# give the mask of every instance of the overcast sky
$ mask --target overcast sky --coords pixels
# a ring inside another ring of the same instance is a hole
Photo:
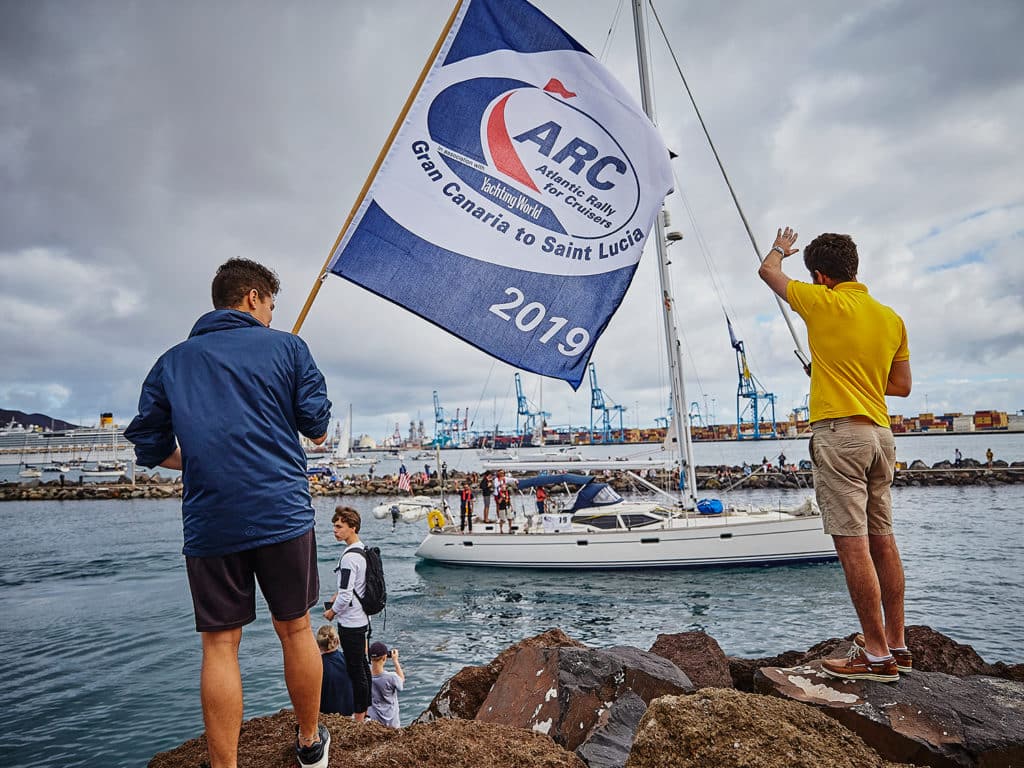
[[[0,406],[90,424],[108,410],[123,424],[133,416],[141,381],[159,354],[183,338],[209,305],[209,282],[217,266],[231,256],[248,256],[276,268],[282,280],[274,327],[290,329],[384,140],[452,6],[438,0],[174,2],[0,0]],[[1016,0],[854,3],[825,0],[708,3],[661,0],[655,6],[764,252],[781,224],[795,227],[802,245],[824,230],[850,233],[861,250],[861,281],[904,316],[909,331],[915,391],[907,400],[890,399],[892,413],[1024,409],[1024,55],[1024,4]],[[736,367],[722,311],[727,309],[762,386],[777,394],[780,418],[802,402],[809,388],[772,295],[756,276],[755,258],[657,27],[652,21],[658,121],[667,145],[676,151],[677,191],[667,204],[684,241],[671,246],[672,277],[687,354],[687,396],[723,423],[735,420]],[[514,370],[341,278],[328,279],[301,332],[324,371],[337,416],[353,403],[356,431],[377,437],[421,418],[433,432],[432,390],[437,390],[448,417],[467,407],[476,428],[515,425]],[[626,426],[651,424],[667,405],[653,247],[649,247],[632,287],[592,357],[607,399],[627,407]],[[630,6],[614,0],[539,0],[536,4],[596,55],[634,92],[637,80]],[[552,424],[587,423],[591,392],[547,379],[542,401]],[[437,302],[459,302],[458,286],[438,286]],[[538,376],[524,375],[527,396],[539,403]],[[801,261],[786,261],[792,275],[803,278]]]

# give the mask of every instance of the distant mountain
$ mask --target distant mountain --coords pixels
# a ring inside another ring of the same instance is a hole
[[[13,420],[26,427],[37,426],[45,430],[54,430],[58,431],[79,428],[77,425],[58,419],[54,419],[44,414],[39,413],[27,414],[21,411],[0,409],[0,428],[4,427]]]

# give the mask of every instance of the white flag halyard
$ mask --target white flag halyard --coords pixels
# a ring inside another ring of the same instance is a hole
[[[524,0],[471,0],[462,6],[368,191],[328,261],[328,270],[391,300],[515,367],[581,384],[593,346],[624,297],[665,195],[672,189],[669,155],[655,127],[610,73],[562,29]],[[458,286],[461,301],[448,301],[438,286]]]

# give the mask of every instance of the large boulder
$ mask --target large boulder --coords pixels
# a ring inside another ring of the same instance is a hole
[[[542,734],[485,723],[451,719],[393,730],[374,722],[356,723],[340,715],[321,715],[321,721],[331,730],[330,765],[351,768],[381,768],[385,766],[414,766],[418,768],[537,768],[586,768],[579,757],[563,749]],[[283,710],[276,715],[252,719],[243,724],[239,746],[238,768],[295,768],[295,719],[292,710]],[[190,741],[173,750],[156,755],[148,764],[149,768],[197,768],[208,763],[205,736]]]
[[[522,648],[537,647],[570,647],[585,648],[586,646],[565,634],[561,629],[554,628],[524,640],[507,648],[486,665],[465,667],[446,681],[425,710],[416,718],[415,723],[429,722],[442,718],[454,718],[473,719],[508,661]]]
[[[910,625],[905,629],[905,639],[914,656],[914,669],[919,671],[936,672],[957,676],[963,676],[980,674],[1015,680],[1024,680],[1024,665],[1008,665],[1004,663],[988,664],[971,646],[958,643],[947,636],[924,625]],[[764,667],[793,667],[803,665],[815,660],[846,656],[857,633],[853,632],[845,638],[832,638],[821,641],[805,651],[788,650],[774,657],[751,659],[727,657],[734,686],[738,689],[750,692],[755,691],[754,676],[757,670]]]
[[[1024,684],[986,676],[955,677],[944,673],[915,671],[902,675],[898,684],[863,681],[838,680],[822,673],[819,661],[791,668],[763,668],[755,676],[756,690],[819,708],[856,733],[880,754],[888,759],[947,768],[957,766],[1024,765]]]
[[[667,696],[651,702],[639,726],[626,768],[841,768],[887,768],[888,764],[858,737],[832,719],[811,708],[789,701],[727,689],[705,688],[691,696]]]
[[[972,646],[961,644],[927,626],[915,625],[905,628],[905,638],[914,658],[913,664],[915,671],[938,672],[955,676],[962,676],[991,673],[991,665],[987,664]]]
[[[674,634],[659,634],[649,652],[662,656],[672,662],[683,671],[697,689],[708,687],[734,687],[728,659],[715,639],[704,632],[686,632]]]
[[[604,649],[572,648],[546,648],[533,646],[520,648],[507,663],[477,714],[478,720],[529,729],[551,736],[555,742],[588,758],[591,768],[621,766],[625,763],[642,709],[651,700],[667,694],[683,694],[694,690],[692,683],[674,664],[655,654],[625,646]]]
[[[750,659],[734,657],[727,657],[734,687],[744,692],[754,692],[754,677],[757,670],[763,667],[781,667],[796,666],[810,660],[845,655],[849,648],[856,633],[852,633],[848,638],[831,638],[820,642],[805,651],[788,650],[773,657]]]

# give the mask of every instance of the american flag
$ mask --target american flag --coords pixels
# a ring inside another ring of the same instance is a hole
[[[407,473],[400,473],[398,480],[398,489],[404,491],[411,492],[411,487],[410,478]]]

